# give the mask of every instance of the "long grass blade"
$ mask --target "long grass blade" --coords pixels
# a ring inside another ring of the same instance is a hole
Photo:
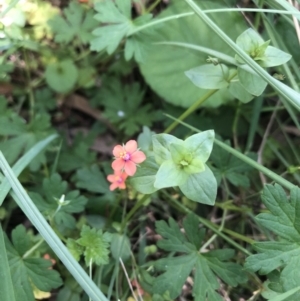
[[[39,211],[18,180],[10,166],[8,164],[1,151],[0,154],[0,167],[5,176],[8,180],[15,194],[15,200],[28,218],[52,249],[72,275],[93,301],[106,301],[108,300],[83,269],[70,253],[66,247],[61,241]]]

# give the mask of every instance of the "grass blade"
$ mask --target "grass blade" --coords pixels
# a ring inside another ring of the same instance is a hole
[[[20,174],[31,161],[45,148],[48,144],[54,140],[57,136],[58,135],[54,134],[41,141],[36,144],[25,154],[15,163],[12,169],[15,175],[19,177]],[[5,178],[4,178],[0,186],[0,206],[1,206],[3,202],[11,187],[7,179]]]
[[[0,223],[0,276],[0,280],[1,278],[0,285],[0,292],[1,300],[3,300],[16,301],[12,282],[9,265],[6,251],[3,233],[2,228]]]
[[[99,289],[76,260],[75,260],[66,247],[61,241],[47,222],[28,195],[17,178],[1,152],[0,153],[0,167],[8,180],[15,194],[14,198],[17,203],[31,222],[49,245],[58,257],[80,285],[90,297],[94,301],[106,301],[108,300]]]

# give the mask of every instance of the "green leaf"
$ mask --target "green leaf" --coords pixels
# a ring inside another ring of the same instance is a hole
[[[68,249],[75,259],[75,260],[79,261],[81,256],[82,256],[84,251],[84,247],[79,244],[76,240],[69,238],[67,240],[67,244],[66,244]]]
[[[78,283],[92,299],[96,300],[107,301],[107,299],[86,273],[79,263],[72,257],[70,253],[52,229],[29,197],[5,159],[2,153],[0,151],[0,167],[5,176],[8,180],[14,192],[12,195],[14,199],[33,225],[49,245]],[[19,301],[24,301],[24,294],[21,294],[22,299]]]
[[[1,265],[0,274],[1,281],[0,286],[0,294],[2,299],[3,297],[3,300],[16,301],[13,285],[10,271],[9,266],[6,249],[5,246],[4,238],[1,223],[0,225],[0,267]]]
[[[147,58],[140,66],[141,71],[146,81],[151,87],[160,97],[168,102],[181,107],[188,108],[203,96],[208,91],[197,87],[185,76],[184,72],[199,65],[207,59],[207,54],[183,47],[168,45],[160,45],[152,43],[149,47],[147,54]],[[166,22],[159,30],[160,35],[156,35],[151,41],[158,42],[173,41],[198,45],[223,52],[234,57],[234,52],[229,49],[220,39],[211,34],[211,30],[195,15],[176,19]],[[234,40],[245,28],[241,15],[233,12],[227,12],[220,17],[220,14],[209,14],[218,25]],[[188,5],[182,1],[171,1],[169,6],[156,16],[155,20],[157,20],[190,11]],[[203,103],[203,106],[216,107],[231,100],[232,96],[228,92],[226,88],[216,93]],[[199,1],[196,2],[204,9],[212,9],[221,7],[214,1]]]
[[[144,53],[143,46],[149,42],[140,34],[129,36],[136,28],[148,22],[152,18],[152,14],[146,14],[137,18],[134,20],[131,19],[131,0],[114,1],[110,0],[103,0],[105,1],[95,3],[95,10],[99,13],[94,16],[94,18],[102,23],[102,26],[94,30],[93,34],[98,37],[91,41],[91,50],[99,51],[106,50],[108,54],[112,54],[117,48],[123,39],[127,37],[125,47],[125,59],[129,60],[134,56],[136,60],[141,61],[144,59]]]
[[[54,63],[50,64],[46,67],[45,74],[46,81],[49,86],[55,91],[59,93],[66,93],[73,89],[76,83],[78,75],[78,71],[77,68],[73,62],[74,61],[68,60],[63,60],[65,61],[61,61]]]
[[[59,287],[62,283],[61,279],[57,271],[50,269],[51,261],[39,258],[23,258],[24,248],[21,244],[21,241],[29,242],[29,238],[26,233],[24,226],[20,225],[13,232],[13,245],[6,237],[5,243],[13,282],[16,300],[20,301],[25,300],[34,300],[32,284],[40,290],[48,292],[55,288]]]
[[[61,15],[57,15],[49,21],[47,21],[55,35],[54,42],[61,43],[68,43],[72,42],[76,38],[78,38],[82,44],[87,44],[93,37],[91,32],[97,24],[96,20],[93,19],[93,12],[90,10],[86,11],[82,5],[76,2],[71,2],[68,7],[63,10],[65,17],[64,19]]]
[[[247,103],[251,101],[254,97],[254,96],[247,91],[239,81],[237,82],[232,81],[229,86],[228,89],[228,90],[235,98],[239,100],[243,103]]]
[[[43,213],[46,216],[52,217],[59,228],[62,232],[66,228],[75,228],[75,220],[71,213],[78,213],[83,211],[88,200],[83,196],[80,195],[78,190],[68,191],[68,186],[67,182],[63,181],[59,174],[54,174],[49,178],[44,178],[42,186],[43,188],[40,194],[33,192],[29,193],[32,198],[37,206]],[[61,206],[57,212],[59,205],[58,200],[63,196],[61,195],[65,195],[65,200],[69,202],[65,205]]]
[[[241,68],[238,68],[238,78],[241,84],[245,89],[248,92],[253,95],[258,96],[262,94],[266,87],[268,83],[264,81],[261,77],[248,72]]]
[[[191,200],[197,202],[210,205],[214,205],[216,197],[217,191],[217,182],[215,177],[212,172],[206,164],[205,166],[205,171],[189,175],[188,179],[183,184],[179,185],[180,189],[185,196]]]
[[[121,261],[125,261],[129,259],[131,255],[131,246],[129,238],[127,236],[121,235],[117,233],[116,233],[112,234],[112,235],[110,248],[112,256],[118,263],[120,257],[123,260]]]
[[[179,186],[180,185],[186,182],[189,176],[189,175],[171,160],[168,160],[161,164],[161,165],[156,175],[156,178],[154,183],[154,187],[158,189],[169,187]]]
[[[239,283],[245,282],[247,278],[241,267],[234,263],[224,261],[229,259],[234,255],[234,251],[228,250],[218,250],[200,254],[199,250],[204,234],[203,230],[199,231],[198,219],[193,214],[189,214],[183,222],[185,235],[180,230],[176,222],[171,218],[169,218],[169,225],[164,221],[160,221],[156,222],[156,231],[164,238],[158,242],[158,246],[163,249],[175,253],[179,252],[181,255],[175,257],[171,256],[159,260],[154,263],[156,270],[165,271],[154,280],[153,289],[154,293],[163,294],[168,291],[171,299],[176,299],[180,294],[183,285],[190,274],[194,274],[193,295],[196,301],[209,300],[213,300],[222,301],[221,297],[217,292],[220,285],[217,279],[216,275],[230,285],[235,286]],[[225,256],[221,255],[225,252]]]
[[[265,52],[265,56],[263,61],[261,62],[261,66],[267,68],[267,67],[271,67],[278,66],[284,64],[289,61],[292,57],[291,55],[281,50],[271,46],[268,46]]]
[[[229,70],[227,66],[223,64],[220,64],[215,66],[212,64],[207,64],[197,67],[193,68],[185,72],[185,75],[191,80],[193,84],[200,88],[205,89],[219,89],[227,87],[229,84],[228,78],[229,76]]]
[[[118,125],[119,128],[124,131],[126,135],[130,136],[139,131],[142,126],[151,126],[157,115],[150,104],[142,104],[145,94],[145,90],[136,82],[130,85],[125,85],[116,77],[104,77],[102,88],[97,97],[102,100],[102,105],[105,107],[104,114],[107,119],[114,124]],[[139,114],[135,114],[138,110]]]
[[[209,130],[196,134],[194,134],[187,138],[184,142],[185,147],[192,153],[193,157],[197,157],[198,158],[204,163],[207,161],[211,153],[213,147],[214,139],[215,135],[213,130]]]
[[[249,187],[250,183],[249,179],[248,174],[253,168],[249,165],[226,151],[216,144],[211,154],[211,160],[213,164],[213,171],[218,183],[225,177],[229,182],[235,186]],[[251,153],[247,155],[254,159],[256,154]],[[224,141],[226,145],[230,146],[230,143],[228,141]]]
[[[101,193],[109,193],[109,185],[103,174],[99,169],[98,165],[94,165],[89,168],[86,167],[81,169],[77,170],[76,175],[76,187],[85,189],[86,190],[90,192]]]
[[[134,189],[141,193],[146,194],[150,194],[156,191],[158,189],[154,187],[154,184],[156,177],[157,172],[159,168],[153,156],[151,157],[147,156],[147,158],[145,162],[137,169],[137,171],[134,176],[129,178],[128,180],[130,184],[134,187]]]
[[[297,187],[291,189],[289,200],[285,192],[281,186],[276,185],[266,185],[263,190],[262,199],[263,203],[270,212],[259,214],[256,218],[261,225],[278,235],[279,241],[256,242],[254,246],[258,253],[250,256],[246,259],[245,267],[251,271],[258,271],[262,274],[267,274],[276,270],[280,271],[279,283],[282,285],[282,293],[285,293],[300,286],[300,248],[299,244],[300,234],[300,189]],[[299,290],[292,298],[286,300],[298,300],[300,296]]]
[[[183,144],[183,141],[179,139],[174,136],[167,134],[158,134],[152,136],[153,148],[154,153],[156,162],[160,165],[166,161],[171,159],[171,154],[169,148],[170,144],[172,143]]]
[[[78,244],[84,247],[84,252],[85,262],[88,267],[92,263],[99,265],[107,264],[109,261],[109,247],[111,239],[111,234],[107,233],[102,233],[102,230],[91,229],[90,227],[84,225],[81,231],[81,238],[77,240]]]

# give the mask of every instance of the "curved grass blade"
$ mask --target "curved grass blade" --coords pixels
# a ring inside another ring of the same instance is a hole
[[[54,134],[37,143],[15,163],[11,170],[13,170],[15,175],[18,176],[33,159],[51,142],[56,138],[57,138],[57,134]],[[0,186],[0,206],[1,206],[6,196],[11,188],[10,184],[6,178],[4,178]]]
[[[0,280],[1,278],[0,287],[0,292],[1,300],[3,300],[16,301],[12,282],[9,265],[6,251],[3,233],[2,228],[0,223],[0,276]]]
[[[109,301],[89,277],[85,271],[73,257],[66,247],[52,229],[26,192],[17,178],[1,152],[0,153],[0,167],[11,186],[14,192],[12,194],[16,202],[28,218],[52,249],[72,275],[93,301]]]

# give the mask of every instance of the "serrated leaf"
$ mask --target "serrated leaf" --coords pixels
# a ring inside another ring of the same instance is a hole
[[[107,233],[102,233],[102,230],[91,229],[90,227],[84,225],[81,231],[81,237],[77,241],[78,244],[84,247],[84,252],[85,262],[88,267],[92,263],[99,265],[107,264],[109,261],[109,249],[111,238],[111,234]]]
[[[146,14],[137,18],[134,20],[131,19],[131,0],[119,0],[115,2],[111,0],[104,0],[104,1],[96,3],[95,10],[99,13],[94,16],[94,18],[102,23],[102,26],[94,30],[93,33],[97,37],[91,41],[91,50],[99,51],[106,50],[108,54],[112,54],[117,48],[123,39],[127,37],[125,45],[125,59],[130,60],[133,56],[138,61],[143,61],[145,56],[145,46],[148,42],[148,40],[144,38],[145,33],[130,36],[131,32],[137,27],[147,23],[152,18],[152,14]]]
[[[80,260],[81,255],[83,255],[84,249],[84,247],[77,243],[77,241],[73,239],[69,238],[67,240],[67,244],[66,244],[68,249],[75,259],[78,261]]]
[[[86,189],[87,191],[99,193],[109,193],[109,185],[103,174],[97,165],[94,165],[89,168],[86,167],[81,169],[77,170],[76,175],[76,187]]]
[[[157,243],[159,247],[167,251],[176,252],[180,252],[182,255],[164,258],[156,261],[154,265],[157,269],[166,271],[154,280],[153,289],[154,293],[162,294],[168,291],[172,300],[180,295],[182,287],[185,282],[187,277],[192,273],[195,275],[193,289],[193,295],[196,301],[210,300],[221,301],[221,297],[217,292],[220,285],[214,273],[216,273],[222,280],[235,286],[238,283],[245,282],[247,278],[241,267],[234,263],[223,261],[232,257],[233,253],[232,251],[225,250],[226,255],[222,256],[223,250],[217,250],[220,252],[214,253],[215,251],[204,253],[199,253],[199,246],[204,233],[201,234],[200,239],[195,237],[199,224],[198,220],[193,214],[189,214],[183,222],[185,235],[181,232],[179,227],[175,221],[170,217],[168,225],[165,221],[156,222],[157,233],[164,238]],[[187,234],[188,231],[193,233]]]
[[[93,12],[85,10],[82,5],[76,2],[71,2],[68,7],[63,10],[65,17],[64,19],[62,16],[57,15],[52,19],[47,21],[55,35],[54,42],[61,43],[69,43],[76,38],[80,40],[82,44],[88,43],[93,37],[91,31],[96,27],[97,23],[93,18]]]
[[[279,281],[282,286],[282,293],[285,293],[300,286],[300,248],[299,244],[300,234],[299,219],[300,221],[300,190],[297,186],[290,191],[290,198],[288,199],[284,190],[280,185],[265,185],[262,196],[262,200],[264,204],[270,212],[259,214],[256,219],[261,225],[272,231],[279,236],[280,241],[274,241],[258,242],[253,245],[259,254],[250,255],[246,260],[245,267],[252,271],[258,271],[262,274],[266,274],[279,269],[280,273]],[[300,292],[297,292],[292,298],[286,300],[298,300],[300,297]]]
[[[75,218],[70,214],[74,213],[78,213],[83,211],[88,200],[83,196],[80,195],[78,190],[68,191],[68,186],[67,182],[63,181],[59,174],[54,174],[49,178],[45,178],[42,185],[43,189],[40,194],[33,192],[29,193],[31,197],[37,206],[42,212],[46,216],[54,219],[57,226],[59,226],[62,232],[66,227],[71,229],[75,227]],[[59,199],[61,199],[62,195],[65,195],[65,200],[69,202],[64,205],[60,206],[58,211],[59,203]]]

